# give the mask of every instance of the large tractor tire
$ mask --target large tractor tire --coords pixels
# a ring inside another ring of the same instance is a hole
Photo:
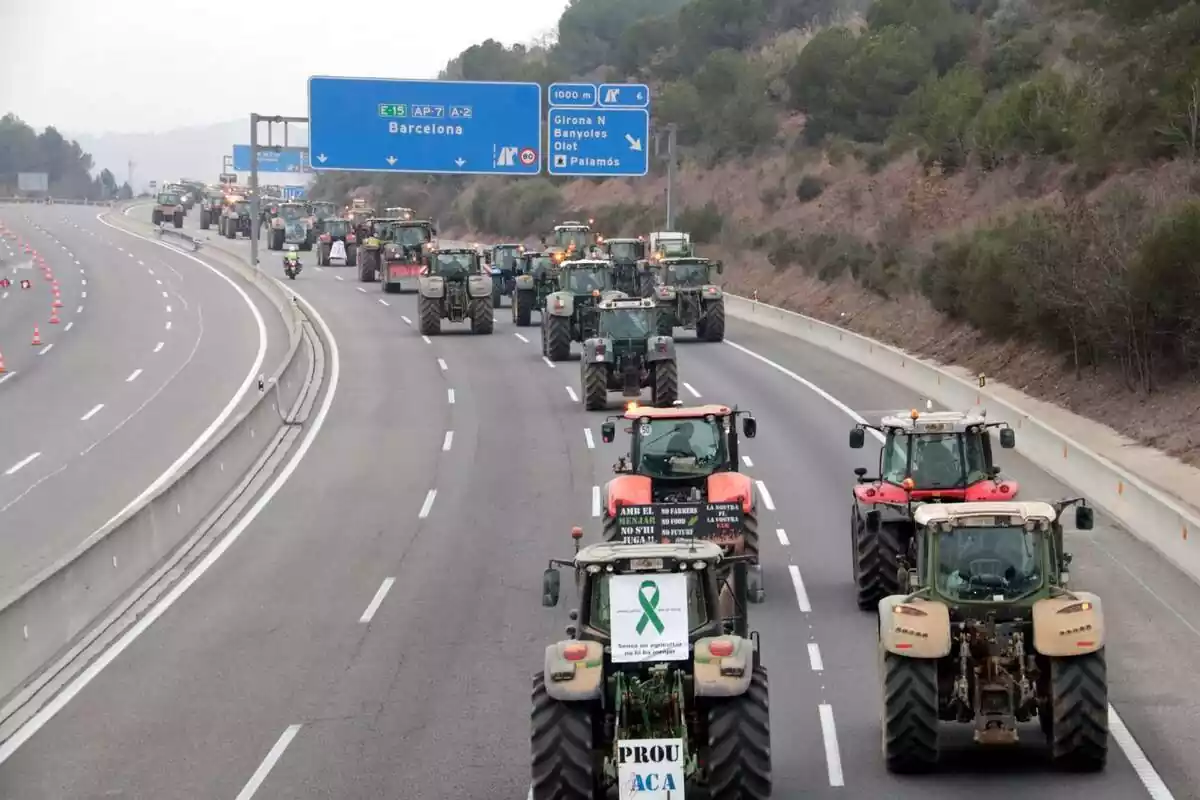
[[[396,284],[390,283],[389,281],[381,279],[381,287],[384,293],[390,294],[398,292],[399,286]]]
[[[709,304],[708,312],[705,316],[703,326],[698,332],[705,341],[714,342],[723,341],[725,333],[725,309],[723,300],[717,300]]]
[[[269,241],[269,249],[279,251],[283,249],[285,237],[285,231],[283,230],[271,229]]]
[[[543,339],[544,353],[549,360],[555,362],[565,361],[569,358],[571,346],[570,327],[570,320],[566,317],[543,314]]]
[[[531,766],[532,780],[530,794],[531,800],[602,800],[605,796],[603,773],[595,748],[592,705],[581,702],[572,703],[555,700],[546,691],[544,673],[538,672],[533,677],[531,725]]]
[[[346,254],[345,265],[349,267],[353,267],[357,266],[357,245],[346,245],[345,248]]]
[[[163,222],[163,215],[161,211],[156,209],[152,211],[152,224],[157,226]]]
[[[901,523],[883,522],[876,534],[867,530],[865,521],[856,506],[852,510],[852,541],[857,602],[860,610],[873,612],[882,598],[900,592],[899,573],[899,560],[906,550],[905,543],[906,539]]]
[[[420,295],[418,299],[418,322],[420,333],[424,335],[438,335],[441,330],[441,310],[439,301]]]
[[[494,280],[493,285],[491,299],[493,308],[501,308],[503,295],[502,293],[501,286],[496,285]]]
[[[205,211],[201,211],[199,222],[200,230],[209,230],[211,223],[211,218],[209,213]]]
[[[486,335],[493,333],[494,325],[494,311],[490,297],[471,299],[470,312],[470,324],[472,333]]]
[[[586,410],[602,410],[607,406],[608,394],[608,366],[604,363],[585,363],[582,368],[581,381]]]
[[[531,324],[531,316],[536,297],[534,290],[516,290],[513,295],[512,304],[513,321],[516,326],[523,327],[529,327]]]
[[[330,266],[331,262],[330,256],[331,248],[322,245],[318,250],[317,255],[317,266],[326,267]]]
[[[378,254],[373,251],[369,251],[363,258],[359,267],[359,275],[360,281],[365,283],[377,281],[376,273],[378,258]]]
[[[1095,653],[1079,656],[1050,659],[1051,719],[1047,735],[1052,763],[1059,768],[1083,772],[1100,771],[1106,766],[1108,746],[1108,708],[1105,652],[1103,648]]]
[[[227,239],[235,240],[238,238],[239,226],[235,220],[229,220],[225,226],[226,232]]]
[[[173,227],[176,229],[182,229],[184,221],[184,216],[183,212],[176,212],[173,216]]]
[[[707,774],[708,797],[712,800],[756,800],[772,797],[772,779],[768,675],[764,666],[754,668],[749,688],[745,694],[715,702],[708,709]]]
[[[652,402],[654,406],[662,408],[671,407],[678,398],[678,363],[672,360],[655,362],[652,369]]]
[[[882,748],[887,769],[892,773],[909,774],[926,772],[936,767],[939,757],[939,734],[937,660],[908,658],[884,651],[883,656],[883,717]]]

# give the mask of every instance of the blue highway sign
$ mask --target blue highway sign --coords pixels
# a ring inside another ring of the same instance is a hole
[[[549,174],[559,176],[645,176],[648,172],[649,111],[645,109],[587,109],[551,108],[549,112]]]
[[[597,99],[600,106],[608,108],[648,108],[650,101],[650,91],[648,86],[644,84],[600,84]]]
[[[313,169],[403,173],[537,175],[541,173],[543,130],[542,87],[535,83],[515,83],[347,78],[314,76],[309,79],[309,137]]]
[[[300,200],[304,198],[306,193],[306,187],[302,186],[284,186],[284,198],[289,201]]]
[[[557,107],[591,107],[596,105],[597,94],[595,85],[583,83],[554,83],[548,88],[549,105]]]
[[[286,147],[277,152],[259,150],[257,167],[259,172],[294,173],[308,172],[308,149],[301,147]],[[233,145],[233,170],[239,172],[247,172],[251,170],[250,145]]]

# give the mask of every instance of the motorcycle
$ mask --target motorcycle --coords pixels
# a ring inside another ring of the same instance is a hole
[[[298,258],[290,255],[284,258],[284,263],[285,273],[288,278],[294,280],[301,270],[302,266]]]

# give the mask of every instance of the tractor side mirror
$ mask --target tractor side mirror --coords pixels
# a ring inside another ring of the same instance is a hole
[[[743,429],[743,433],[746,438],[755,438],[757,431],[757,422],[755,418],[751,416],[743,417],[742,425]]]
[[[860,449],[864,447],[865,443],[865,431],[861,428],[855,428],[851,430],[849,437],[849,447],[852,449]]]
[[[999,476],[1001,472],[1001,466],[993,464],[989,471],[989,475],[992,480],[996,480]]]
[[[615,425],[612,421],[602,423],[601,430],[601,435],[603,443],[612,443],[615,438]]]
[[[1000,431],[1000,444],[1003,449],[1013,449],[1015,446],[1015,431],[1010,428],[1002,428]]]
[[[1079,530],[1092,530],[1094,526],[1094,512],[1092,508],[1087,506],[1076,506],[1075,511],[1075,527]]]
[[[719,260],[715,262],[716,270],[718,274],[723,274],[723,262]]]
[[[553,568],[548,568],[544,571],[543,578],[543,589],[542,606],[549,608],[556,607],[559,601],[560,593],[560,575],[557,569]]]
[[[881,526],[881,513],[875,509],[867,513],[865,521],[865,530],[870,533],[875,534],[879,533]]]
[[[860,483],[867,473],[867,468],[860,467],[854,469],[854,473],[857,477]]]

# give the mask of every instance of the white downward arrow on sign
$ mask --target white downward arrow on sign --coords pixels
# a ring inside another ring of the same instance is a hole
[[[628,134],[626,134],[625,137],[629,143],[630,149],[636,151],[642,151],[642,144],[640,138],[635,139],[635,138]]]
[[[327,157],[323,153],[318,156],[318,161],[322,163],[324,163],[327,159]]]
[[[389,165],[393,165],[396,163],[397,159],[393,156],[389,156],[386,160]]]
[[[465,160],[460,157],[455,162],[457,166],[461,168],[466,162]]]

